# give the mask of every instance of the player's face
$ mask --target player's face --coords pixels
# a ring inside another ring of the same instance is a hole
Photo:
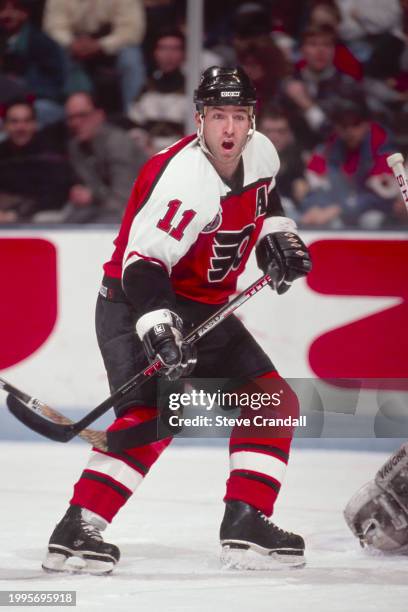
[[[222,162],[227,163],[236,159],[239,157],[246,142],[251,123],[249,108],[230,105],[231,106],[207,107],[205,112],[203,132],[204,138],[207,146],[216,159]]]

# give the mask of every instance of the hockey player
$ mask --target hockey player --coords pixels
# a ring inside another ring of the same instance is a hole
[[[104,266],[105,273],[96,308],[96,325],[98,340],[112,390],[116,389],[152,360],[161,359],[170,380],[188,375],[196,365],[193,376],[234,378],[279,377],[272,362],[237,318],[231,316],[197,344],[198,355],[182,338],[185,333],[216,311],[235,291],[238,277],[244,268],[251,251],[255,246],[258,265],[265,272],[279,275],[278,294],[287,291],[293,281],[309,272],[311,264],[307,249],[297,234],[295,223],[284,215],[275,185],[279,162],[276,150],[267,138],[255,131],[256,92],[241,68],[229,69],[213,67],[206,70],[195,93],[197,134],[185,138],[153,157],[143,168],[133,188],[117,239],[112,259]],[[119,559],[119,548],[103,541],[101,533],[140,484],[149,470],[171,441],[167,438],[116,454],[93,449],[88,463],[74,489],[69,508],[52,533],[43,566],[45,570],[64,571],[71,569],[93,573],[109,573]],[[281,530],[270,519],[288,460],[291,440],[287,438],[246,438],[234,428],[230,442],[230,473],[224,499],[226,505],[220,533],[224,563],[234,565],[237,558],[255,557],[277,565],[281,563],[300,565],[304,564],[304,542],[301,536]],[[156,382],[152,381],[128,394],[115,408],[117,418],[110,429],[115,430],[136,426],[156,417]]]
[[[408,555],[408,442],[406,442],[392,455],[378,471],[374,480],[367,483],[351,498],[346,507],[344,513],[346,521],[351,530],[359,539],[360,543],[363,548],[379,550],[386,553]]]

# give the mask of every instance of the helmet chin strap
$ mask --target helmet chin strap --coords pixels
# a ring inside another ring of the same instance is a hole
[[[212,158],[216,159],[215,155],[210,151],[206,144],[203,131],[204,127],[205,109],[203,109],[203,112],[199,114],[200,118],[199,124],[197,130],[197,136],[199,144],[204,153]],[[251,113],[251,123],[250,128],[248,132],[246,140],[243,146],[237,156],[237,158],[241,156],[244,150],[253,136],[256,128],[256,124],[255,115],[253,111]]]
[[[204,120],[205,114],[204,116],[205,111],[203,109],[203,111],[199,116],[199,124],[197,128],[197,136],[199,144],[204,153],[209,156],[214,158],[215,160],[215,156],[212,153],[208,148],[206,144],[203,132],[204,128]]]

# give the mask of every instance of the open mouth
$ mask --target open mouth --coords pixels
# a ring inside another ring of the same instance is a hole
[[[230,141],[223,141],[222,143],[222,147],[227,150],[231,150],[234,146],[234,143]]]

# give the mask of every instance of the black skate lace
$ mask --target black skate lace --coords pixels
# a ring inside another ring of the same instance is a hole
[[[85,521],[81,520],[81,526],[82,528],[89,537],[97,541],[103,541],[101,534],[99,529],[93,525]]]

